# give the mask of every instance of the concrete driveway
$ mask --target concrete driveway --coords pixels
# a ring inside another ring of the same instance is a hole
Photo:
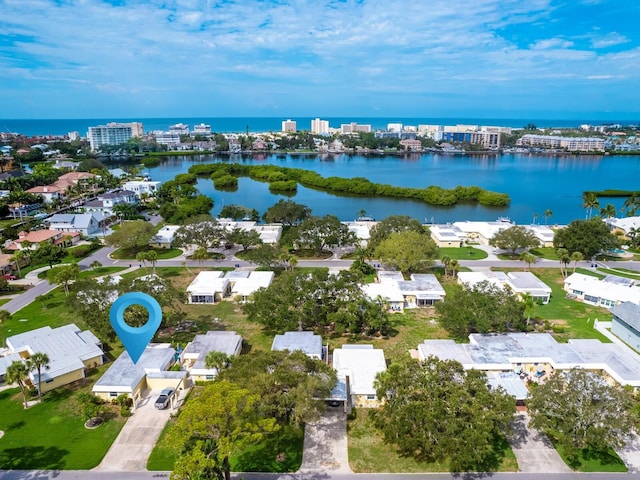
[[[316,422],[307,424],[305,430],[303,457],[300,473],[322,473],[326,472],[337,473],[352,473],[348,460],[348,447],[346,423],[346,415],[341,408],[327,407],[325,414]]]
[[[513,427],[513,432],[509,438],[509,442],[516,457],[518,463],[519,471],[526,473],[568,473],[573,471],[565,463],[559,455],[546,436],[542,433],[528,427],[529,417],[526,413],[520,413],[516,417]]]
[[[139,403],[137,408],[128,420],[102,461],[94,470],[99,471],[145,471],[148,458],[167,421],[174,410],[170,408],[163,410],[155,410],[154,403],[160,391],[150,391]],[[179,391],[179,396],[175,405],[176,409],[184,397],[184,391]]]
[[[616,452],[624,462],[628,469],[628,473],[640,473],[640,436],[633,434],[629,441],[627,443],[625,447],[616,450]]]

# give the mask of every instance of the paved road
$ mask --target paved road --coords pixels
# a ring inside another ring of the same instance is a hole
[[[637,480],[637,474],[604,473],[529,473],[497,473],[493,474],[481,473],[453,474],[446,473],[424,474],[373,474],[369,473],[358,474],[324,472],[318,473],[270,474],[262,473],[236,473],[231,476],[235,480],[362,480],[366,479],[385,480],[423,480],[427,478],[431,480],[470,480],[474,479],[509,480],[538,480],[542,478],[546,480]],[[112,472],[82,471],[0,471],[0,480],[148,480],[169,479],[169,472],[118,472],[117,475]]]

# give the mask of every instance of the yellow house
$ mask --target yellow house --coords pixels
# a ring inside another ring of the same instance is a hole
[[[99,339],[90,331],[82,331],[74,324],[70,324],[53,329],[48,326],[33,330],[6,338],[7,346],[11,352],[18,354],[25,362],[36,353],[45,353],[49,359],[48,368],[41,368],[41,388],[43,393],[84,378],[87,369],[91,369],[103,364],[103,353]],[[37,389],[38,385],[38,372],[34,370],[28,373],[30,380]]]
[[[148,345],[138,361],[134,364],[127,352],[123,352],[95,384],[92,390],[95,395],[106,401],[110,401],[125,393],[133,400],[134,409],[140,400],[144,398],[147,390],[157,390],[165,388],[173,388],[177,390],[183,387],[188,372],[176,371],[168,371],[175,361],[176,351],[168,344],[152,344]]]

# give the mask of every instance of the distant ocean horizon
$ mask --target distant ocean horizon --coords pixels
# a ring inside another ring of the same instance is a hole
[[[86,136],[89,127],[101,125],[112,122],[124,123],[129,122],[142,122],[144,131],[166,130],[172,125],[179,123],[187,124],[193,131],[193,126],[202,123],[211,125],[212,132],[223,133],[243,133],[249,130],[249,133],[276,132],[281,131],[282,121],[289,119],[296,121],[298,130],[310,130],[312,121],[315,117],[175,117],[153,118],[106,118],[84,119],[0,119],[0,132],[22,134],[28,136],[66,135],[70,132],[79,132],[81,136]],[[354,116],[352,117],[318,117],[329,121],[330,128],[339,128],[341,124],[354,122],[371,125],[373,130],[385,129],[388,123],[399,123],[416,126],[420,124],[443,125],[452,125],[461,124],[521,128],[531,123],[542,128],[564,128],[577,127],[582,124],[598,125],[617,124],[627,125],[640,123],[630,121],[575,119],[540,119],[530,118],[518,119],[496,118],[436,117],[362,117]]]

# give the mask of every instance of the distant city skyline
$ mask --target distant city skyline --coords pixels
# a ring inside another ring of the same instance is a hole
[[[608,121],[640,121],[640,32],[636,24],[640,16],[640,3],[636,0],[480,0],[415,2],[355,0],[227,1],[98,0],[86,2],[71,0],[0,0],[0,117],[19,119],[185,117],[363,117],[435,117],[585,119]]]

